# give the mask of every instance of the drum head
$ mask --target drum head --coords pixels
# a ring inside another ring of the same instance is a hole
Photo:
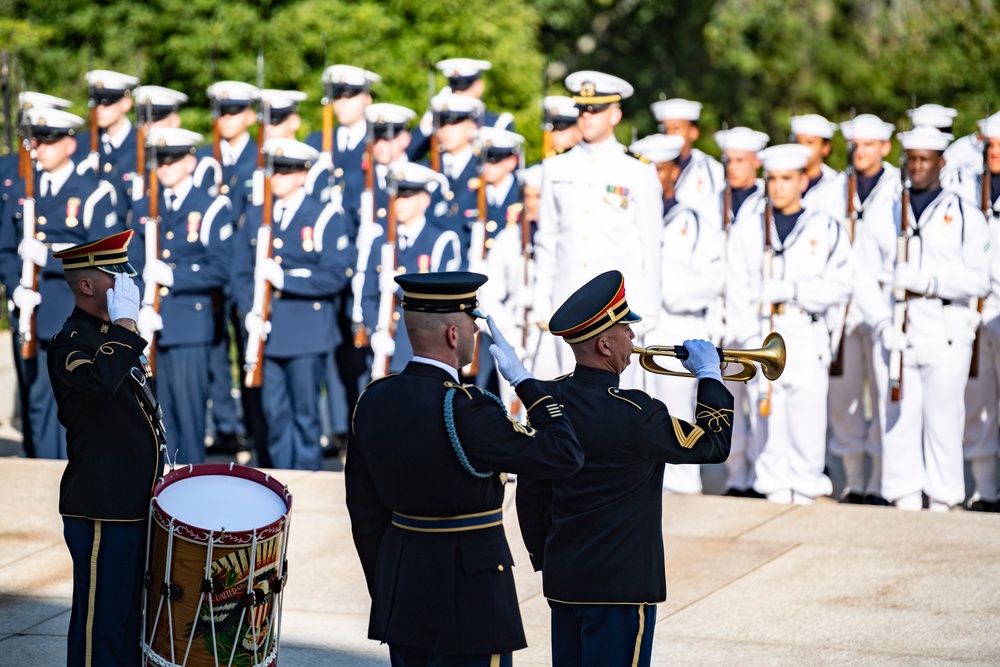
[[[161,489],[157,496],[157,501],[161,508],[171,516],[189,525],[213,531],[248,531],[270,525],[283,517],[287,511],[286,502],[270,489],[256,482],[238,477],[221,475],[201,475],[178,480]]]

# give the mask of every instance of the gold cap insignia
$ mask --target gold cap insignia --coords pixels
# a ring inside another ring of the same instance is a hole
[[[580,95],[583,97],[592,97],[596,96],[596,83],[589,81],[583,83],[580,90]]]

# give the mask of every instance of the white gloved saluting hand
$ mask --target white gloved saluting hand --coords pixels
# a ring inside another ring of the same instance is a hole
[[[116,323],[120,320],[130,320],[137,323],[140,306],[140,299],[139,290],[129,275],[123,272],[115,276],[114,289],[108,289],[106,295],[109,315],[112,322]]]
[[[499,373],[514,387],[524,380],[533,378],[521,361],[513,347],[507,341],[496,326],[492,316],[487,316],[487,323],[494,342],[489,349],[490,353],[496,360]]]
[[[688,357],[680,361],[685,369],[699,379],[705,379],[710,378],[722,381],[721,370],[721,362],[717,348],[710,342],[702,340],[687,340],[682,344],[688,353]]]

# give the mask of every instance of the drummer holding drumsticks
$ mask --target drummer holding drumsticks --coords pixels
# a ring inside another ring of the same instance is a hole
[[[147,519],[152,488],[162,469],[165,444],[158,404],[147,380],[150,374],[142,353],[147,343],[135,332],[139,309],[139,292],[131,278],[136,273],[128,262],[127,246],[134,232],[130,230],[87,244],[79,245],[52,255],[61,261],[76,304],[73,312],[48,347],[48,368],[58,408],[58,419],[67,430],[68,463],[61,482],[59,507],[64,523],[64,536],[73,561],[74,590],[68,641],[68,667],[93,666],[140,665],[140,622]]]

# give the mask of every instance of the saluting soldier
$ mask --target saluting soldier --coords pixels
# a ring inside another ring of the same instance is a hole
[[[232,288],[238,308],[244,316],[248,336],[266,336],[263,376],[263,405],[268,434],[268,449],[274,467],[318,470],[322,463],[321,437],[322,431],[317,398],[326,373],[327,356],[339,341],[340,334],[335,321],[335,296],[348,284],[355,257],[342,210],[331,204],[323,205],[306,195],[305,181],[320,153],[306,144],[287,139],[266,140],[265,150],[273,162],[272,188],[274,196],[272,235],[273,256],[258,265],[256,251],[258,232],[263,222],[262,207],[248,208],[246,221],[234,245]],[[252,308],[254,291],[264,279],[273,287],[270,318],[267,322]]]
[[[829,416],[831,436],[828,443],[830,452],[842,459],[846,477],[845,492],[840,502],[855,504],[885,504],[881,496],[881,449],[877,422],[870,424],[865,420],[865,378],[868,377],[868,395],[873,413],[877,414],[879,400],[872,371],[872,329],[866,325],[860,307],[848,305],[846,322],[839,311],[832,325],[843,329],[842,375],[830,377]],[[874,218],[865,214],[883,202],[890,202],[899,196],[900,180],[899,169],[884,161],[891,151],[891,140],[895,127],[870,114],[863,114],[840,124],[841,133],[846,140],[853,143],[853,166],[857,181],[853,209],[856,220],[848,221],[846,208],[843,214],[848,227],[853,223],[855,239],[862,225],[891,225],[888,218]],[[871,459],[871,473],[866,477],[864,464],[866,453]],[[844,183],[846,196],[847,179],[845,174]]]
[[[457,271],[463,266],[464,255],[458,234],[427,215],[427,211],[436,192],[447,189],[448,185],[445,177],[424,166],[408,162],[400,162],[389,166],[396,191],[394,206],[397,225],[396,256],[396,271],[382,264],[381,246],[386,242],[385,230],[381,228],[372,242],[366,274],[363,308],[367,328],[372,331],[371,345],[375,355],[391,357],[390,372],[399,372],[410,360],[413,354],[401,308],[399,305],[393,318],[397,326],[394,338],[388,331],[376,328],[379,317],[379,297],[383,292],[397,293],[398,289],[393,280],[397,274],[419,274]]]
[[[67,646],[67,664],[71,667],[90,665],[140,665],[141,627],[147,524],[152,486],[162,473],[166,441],[143,350],[147,342],[135,332],[139,309],[139,291],[129,276],[136,275],[128,261],[127,248],[132,229],[99,240],[67,248],[52,257],[61,261],[75,303],[64,324],[49,345],[46,375],[50,376],[60,422],[67,428],[68,460],[60,485],[59,511],[63,518],[64,537],[73,562],[73,596]]]
[[[715,133],[714,138],[723,154],[730,195],[730,205],[727,211],[725,193],[720,194],[720,210],[725,218],[725,227],[727,232],[742,210],[757,210],[765,193],[764,180],[757,177],[761,164],[758,155],[767,145],[769,138],[766,134],[744,127],[737,127]],[[753,489],[753,466],[752,457],[755,451],[754,438],[757,408],[750,399],[746,382],[728,382],[726,386],[734,397],[734,412],[732,446],[726,462],[727,472],[726,495],[740,497],[760,497]],[[721,339],[723,347],[737,348],[744,342],[730,322],[725,321]],[[727,301],[734,297],[727,290],[723,300],[723,320],[731,307]]]
[[[725,238],[716,217],[705,216],[693,207],[677,200],[675,187],[681,172],[680,166],[681,152],[685,142],[682,136],[657,134],[643,138],[630,146],[630,151],[643,156],[655,164],[663,190],[664,210],[663,230],[657,244],[662,250],[661,294],[658,325],[647,334],[648,340],[669,341],[695,339],[709,339],[709,311],[720,308],[724,288],[725,274],[724,260]],[[673,414],[682,420],[693,421],[695,416],[698,384],[696,380],[654,374],[645,380],[650,394],[673,407]],[[699,465],[666,465],[662,487],[668,492],[692,494],[701,493],[702,487]],[[681,363],[662,364],[672,370],[681,371]]]
[[[583,467],[570,477],[548,481],[526,471],[518,477],[516,503],[521,532],[534,568],[542,571],[543,592],[551,608],[552,664],[557,667],[586,665],[650,665],[657,604],[667,597],[662,529],[662,482],[665,463],[722,463],[729,453],[733,399],[721,381],[719,356],[714,344],[701,340],[684,341],[688,356],[682,365],[698,379],[698,421],[689,422],[677,417],[671,407],[641,391],[619,388],[621,373],[631,362],[634,335],[631,326],[641,319],[627,303],[622,273],[613,270],[593,278],[564,302],[549,321],[549,330],[570,344],[576,363],[572,376],[541,384],[545,394],[552,396],[565,412],[584,450]]]
[[[579,112],[572,98],[564,96],[547,96],[542,99],[543,117],[543,128],[548,134],[550,142],[550,151],[543,155],[543,159],[568,151],[580,142],[581,138],[580,130],[577,124]]]
[[[931,511],[946,511],[965,500],[962,436],[965,420],[964,391],[968,378],[973,340],[979,318],[969,300],[990,293],[991,236],[985,218],[975,204],[942,187],[940,176],[944,163],[942,155],[952,137],[928,126],[920,126],[898,136],[906,155],[910,188],[907,214],[906,257],[897,257],[897,239],[901,226],[901,198],[866,210],[866,221],[892,220],[895,224],[865,224],[858,238],[857,285],[854,297],[876,335],[873,357],[874,374],[880,398],[878,413],[882,445],[882,496],[900,509],[921,510],[923,493],[927,495]],[[893,350],[902,354],[900,400],[893,402],[889,385],[890,361],[899,362]],[[906,291],[905,324],[894,319],[895,302],[890,287]]]
[[[348,192],[358,196],[364,187],[364,160],[367,129],[365,111],[372,102],[371,87],[382,80],[376,73],[351,65],[337,64],[327,68],[323,73],[324,102],[332,105],[337,125],[333,132],[330,154],[323,151],[323,140],[322,131],[313,132],[306,139],[306,143],[321,152],[320,161],[313,167],[333,174],[333,188],[337,188],[344,196],[343,209],[348,210],[357,205],[355,200],[347,198]],[[323,201],[333,201],[337,204],[337,194],[331,191],[327,196],[319,198]],[[322,193],[324,184],[316,183],[313,191]],[[352,237],[357,232],[352,229]]]
[[[545,160],[535,252],[537,275],[533,312],[537,322],[547,322],[556,304],[561,302],[592,277],[610,269],[621,269],[633,287],[636,303],[652,314],[646,328],[654,324],[660,296],[661,238],[663,213],[662,188],[653,165],[628,152],[614,137],[614,128],[622,118],[620,101],[633,95],[633,87],[620,78],[599,72],[581,71],[567,76],[565,83],[580,111],[579,124],[583,140],[569,151]],[[574,363],[567,351],[559,345],[557,354],[560,373],[571,371]],[[641,386],[642,378],[634,374],[629,380]]]
[[[476,291],[487,278],[479,274],[458,272],[398,275],[407,329],[411,332],[414,356],[401,373],[372,383],[362,395],[355,410],[345,471],[347,502],[354,540],[372,600],[368,637],[388,644],[393,666],[452,665],[459,667],[511,667],[513,651],[526,647],[512,571],[513,562],[503,529],[504,472],[538,478],[567,477],[580,469],[583,454],[562,408],[527,371],[490,321],[496,344],[491,350],[502,373],[528,408],[529,427],[510,418],[496,397],[473,385],[460,385],[458,370],[471,361],[478,331]]]
[[[824,319],[829,309],[846,303],[851,289],[851,247],[840,221],[816,209],[803,209],[803,194],[810,181],[805,169],[814,152],[807,147],[793,143],[766,148],[758,154],[767,177],[767,203],[762,199],[754,209],[743,207],[729,234],[727,253],[727,325],[743,347],[759,347],[761,338],[772,330],[781,332],[786,342],[788,359],[784,373],[774,382],[762,378],[748,386],[751,406],[758,409],[753,445],[754,490],[772,502],[808,504],[832,492],[832,484],[824,472],[826,447],[828,368],[831,359],[830,336]]]
[[[438,94],[455,94],[483,103],[483,113],[476,118],[477,125],[481,127],[494,127],[498,129],[514,130],[513,115],[506,112],[500,114],[487,110],[482,98],[487,88],[482,74],[493,67],[489,61],[466,58],[451,58],[437,62],[435,68],[447,78],[449,85]],[[437,126],[433,123],[433,107],[422,118],[418,127],[414,128],[413,140],[407,150],[407,155],[411,161],[419,161],[426,157],[431,145],[430,138]]]
[[[7,217],[2,226],[6,231],[0,234],[0,276],[17,310],[18,321],[35,316],[36,359],[23,360],[22,375],[29,403],[28,417],[35,454],[41,458],[66,458],[65,433],[56,420],[56,409],[48,374],[44,372],[48,343],[73,309],[73,295],[64,278],[62,267],[51,261],[51,253],[82,243],[98,239],[122,229],[116,210],[117,192],[109,182],[101,180],[88,168],[79,166],[71,157],[77,148],[76,131],[85,122],[80,117],[61,110],[46,108],[32,108],[25,111],[38,167],[34,175],[35,205],[35,234],[24,238],[23,199],[25,195],[25,182],[16,182],[10,192],[10,203],[3,208]],[[37,291],[20,283],[23,262],[29,262],[37,266],[38,280]]]
[[[1000,113],[978,121],[978,135],[987,143],[986,156],[987,183],[984,190],[983,175],[980,171],[980,192],[987,194],[988,209],[986,214],[991,236],[991,289],[983,303],[981,323],[977,334],[979,338],[978,375],[969,378],[965,392],[966,416],[964,443],[964,454],[970,465],[974,487],[972,495],[965,503],[965,508],[974,511],[999,511],[997,481],[997,456],[1000,451],[1000,431],[992,426],[997,422],[998,401],[1000,397],[1000,202]],[[981,149],[979,156],[982,168],[983,153]]]
[[[720,215],[719,210],[716,204],[718,195],[725,189],[725,175],[722,166],[716,159],[693,147],[700,136],[700,116],[703,104],[683,99],[671,99],[654,102],[650,107],[664,134],[681,136],[685,141],[678,163],[680,171],[676,186],[676,200],[692,208],[699,209],[705,215],[716,217]]]
[[[175,444],[176,452],[171,452],[178,464],[203,463],[205,457],[206,405],[209,398],[210,352],[217,335],[214,299],[229,279],[234,227],[231,204],[226,196],[215,197],[195,185],[193,175],[197,167],[194,147],[203,140],[203,135],[180,128],[158,128],[151,129],[147,136],[148,152],[155,151],[159,218],[158,239],[147,238],[147,221],[150,210],[149,199],[137,203],[135,209],[139,217],[136,239],[131,248],[132,261],[141,273],[146,297],[150,297],[155,286],[161,298],[159,312],[145,298],[138,320],[138,331],[147,341],[155,341],[156,383],[163,410],[164,423]],[[160,253],[153,262],[147,263],[145,249],[147,243],[158,243]]]
[[[832,150],[832,138],[839,127],[819,114],[807,114],[799,116],[794,116],[790,119],[791,133],[795,143],[809,148],[811,152],[806,168],[808,184],[802,199],[802,208],[810,210],[817,210],[838,219],[842,216],[846,206],[845,190],[842,175],[825,163]]]

